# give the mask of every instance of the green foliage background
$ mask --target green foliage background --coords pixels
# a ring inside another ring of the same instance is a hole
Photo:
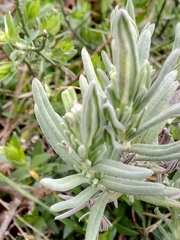
[[[72,173],[72,169],[56,156],[41,132],[34,115],[34,102],[31,91],[31,81],[35,76],[42,82],[55,111],[63,115],[64,111],[61,102],[61,92],[69,86],[74,86],[81,101],[81,96],[78,85],[78,79],[83,70],[80,54],[81,49],[85,46],[92,57],[92,61],[96,67],[104,68],[99,52],[103,49],[111,56],[110,47],[111,37],[109,33],[109,19],[111,11],[118,4],[123,7],[127,1],[110,1],[106,0],[96,1],[81,0],[77,1],[50,0],[42,1],[38,0],[28,1],[16,1],[16,6],[12,5],[9,12],[0,11],[0,116],[0,211],[2,215],[9,207],[13,207],[16,198],[20,199],[20,204],[16,207],[14,216],[7,227],[9,234],[7,239],[24,239],[24,236],[34,239],[83,239],[87,222],[86,218],[78,223],[78,219],[84,214],[84,209],[67,219],[61,221],[54,221],[54,216],[48,208],[60,198],[54,192],[43,188],[39,185],[40,178],[45,177],[60,178]],[[119,208],[117,209],[110,203],[105,214],[113,224],[112,228],[100,235],[99,240],[112,239],[128,239],[132,240],[145,239],[163,239],[163,228],[169,235],[172,240],[171,232],[176,230],[168,228],[168,221],[164,216],[162,228],[157,228],[160,223],[154,212],[154,206],[137,200],[133,204],[123,195],[119,201]],[[152,0],[134,1],[136,16],[136,20],[140,29],[149,21],[156,23],[151,49],[151,62],[156,70],[160,69],[164,61],[171,50],[174,38],[175,26],[180,20],[180,10],[179,1]],[[180,140],[180,129],[179,122],[177,118],[168,128],[175,140]],[[161,213],[169,217],[169,213],[163,207],[160,212],[155,212],[162,219]],[[82,190],[76,187],[70,194],[75,195]],[[178,213],[171,209],[172,220],[174,215]],[[173,178],[173,172],[168,178]],[[3,225],[0,219],[1,227]]]

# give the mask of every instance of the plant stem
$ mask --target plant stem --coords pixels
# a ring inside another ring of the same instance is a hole
[[[25,22],[24,15],[21,10],[19,0],[15,0],[15,1],[17,8],[18,13],[21,21],[22,27],[24,31],[24,33],[27,34],[25,35],[29,37],[29,32]]]
[[[92,51],[93,50],[90,44],[89,44],[82,38],[79,35],[71,26],[69,22],[66,18],[66,14],[64,8],[63,1],[61,0],[59,0],[61,8],[62,13],[64,17],[66,24],[67,22],[68,27],[72,33],[76,38],[78,40],[85,46],[90,50]]]

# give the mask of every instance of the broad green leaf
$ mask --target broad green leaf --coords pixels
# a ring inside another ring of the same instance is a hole
[[[129,227],[124,226],[121,224],[116,223],[115,225],[114,223],[114,226],[120,234],[127,236],[133,236],[131,237],[135,236],[134,237],[140,234],[136,231],[128,228]]]
[[[9,41],[11,41],[15,34],[15,26],[14,21],[12,17],[10,11],[4,19],[5,31],[6,36]]]
[[[30,0],[32,1],[28,1],[26,4],[25,9],[25,15],[28,21],[29,20],[34,18],[38,15],[40,8],[40,1],[38,0]]]
[[[33,157],[32,159],[31,168],[35,168],[44,163],[49,159],[51,155],[49,154],[41,153],[43,154],[39,154]]]

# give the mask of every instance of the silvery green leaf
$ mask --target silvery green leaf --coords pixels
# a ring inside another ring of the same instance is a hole
[[[89,83],[93,82],[92,81],[96,83],[97,90],[99,91],[101,95],[105,97],[104,93],[98,81],[98,79],[95,72],[94,67],[92,63],[91,59],[85,47],[84,47],[81,52],[83,64],[86,75],[86,77]]]
[[[132,118],[132,124],[134,122],[131,127],[133,127],[137,129],[139,129],[139,128],[143,121],[144,116],[147,110],[147,107],[145,107],[139,114],[135,114]]]
[[[140,66],[146,61],[144,60],[148,60],[149,56],[151,41],[151,33],[149,29],[146,29],[140,36],[137,43],[137,47],[139,56],[139,60]]]
[[[142,201],[143,201],[153,204],[157,206],[168,207],[180,208],[180,202],[178,201],[173,200],[166,197],[154,196],[138,196],[137,198]]]
[[[148,29],[149,29],[152,37],[155,27],[155,24],[150,24],[152,23],[148,22],[147,23],[142,30],[139,36],[140,38],[141,34],[144,34],[142,33]]]
[[[107,146],[104,144],[101,145],[97,147],[95,147],[95,149],[91,152],[91,156],[90,160],[94,163],[93,164],[103,158],[104,158],[105,154],[106,156]]]
[[[40,183],[45,187],[55,191],[67,191],[72,189],[78,186],[83,183],[89,183],[89,180],[80,174],[76,174],[68,176],[67,176],[63,178],[59,179],[45,178],[42,179]]]
[[[109,58],[109,57],[105,51],[103,49],[101,52],[102,59],[107,71],[110,72],[111,70],[111,68],[113,64],[112,64],[110,59]]]
[[[134,153],[145,156],[154,157],[163,157],[174,154],[174,153],[178,153],[180,148],[180,141],[176,141],[178,142],[175,142],[164,145],[140,144],[133,144],[130,148],[129,146],[128,152],[130,153]]]
[[[172,47],[173,50],[177,48],[180,48],[180,23],[177,23],[175,30],[175,37],[173,45],[173,49]]]
[[[113,28],[116,23],[115,20],[117,13],[119,10],[118,11],[118,6],[116,6],[113,10],[110,15],[110,27],[112,35],[113,33]]]
[[[83,204],[96,194],[99,191],[98,188],[93,188],[90,186],[88,187],[76,196],[74,198],[64,201],[57,203],[51,206],[50,210],[55,212],[59,212],[67,209],[71,209],[82,205]]]
[[[177,152],[172,154],[161,156],[150,156],[142,155],[138,155],[135,157],[135,161],[152,161],[156,162],[171,161],[177,159],[179,159],[180,157],[180,152]]]
[[[143,109],[144,108],[155,93],[158,89],[159,91],[159,87],[162,82],[167,74],[171,71],[177,62],[178,59],[180,55],[180,49],[177,49],[173,50],[166,60],[160,72],[160,73],[150,88],[147,93],[138,109],[139,111]]]
[[[141,104],[144,100],[145,97],[147,93],[147,89],[145,85],[143,85],[135,97],[133,105],[133,107],[136,111],[136,109],[138,110],[135,112],[139,112],[141,111],[137,111],[139,110],[139,106],[141,106]]]
[[[106,192],[102,192],[95,201],[95,202],[90,212],[90,215],[88,221],[86,232],[85,240],[96,240],[98,235],[100,225],[103,215],[104,211],[109,199],[109,194],[105,191]]]
[[[166,75],[158,90],[152,97],[147,105],[147,110],[144,117],[143,122],[145,122],[151,119],[163,110],[171,98],[173,94],[178,86],[178,82],[174,82],[176,78],[177,74],[177,71],[175,70]]]
[[[114,106],[116,102],[116,98],[114,93],[114,89],[112,83],[110,83],[107,87],[106,85],[105,92],[105,93],[109,102]]]
[[[128,13],[131,17],[134,22],[135,22],[135,18],[134,7],[132,0],[128,0],[126,5],[126,9]]]
[[[115,19],[116,21],[115,28],[114,26],[113,33],[116,45],[116,55],[117,61],[115,65],[117,71],[117,75],[115,85],[114,87],[116,96],[117,99],[121,100],[121,104],[124,106],[129,104],[130,97],[133,93],[136,88],[137,83],[136,78],[139,68],[139,62],[135,39],[133,35],[133,33],[131,25],[130,18],[125,10],[120,9],[117,14]]]
[[[169,102],[173,94],[177,88],[178,86],[178,82],[173,82],[174,79],[175,81],[176,73],[174,74],[172,73],[177,71],[174,71],[170,73],[165,77],[169,78],[160,85],[162,85],[159,90],[159,91],[155,93],[155,94],[151,99],[147,106],[147,110],[145,116],[143,120],[143,122],[145,122],[155,116],[168,106],[168,102]],[[166,123],[166,120],[165,120],[152,128],[147,132],[144,138],[144,141],[147,143],[151,143],[155,142],[158,137],[158,135]]]
[[[103,106],[103,111],[105,118],[109,120],[111,122],[112,126],[123,132],[125,132],[125,128],[123,124],[120,122],[118,120],[116,116],[116,114],[114,110],[114,109],[110,103],[105,103]]]
[[[104,88],[108,85],[110,81],[105,72],[102,70],[98,68],[97,71],[97,72],[99,76],[102,81],[103,86]]]
[[[108,158],[115,161],[119,161],[121,157],[122,151],[120,151],[117,149],[113,148],[112,152],[111,150],[111,155],[107,156],[109,155],[106,155],[106,159],[108,159]]]
[[[141,89],[143,86],[143,85],[148,89],[151,83],[151,73],[150,66],[149,62],[145,60],[144,64],[141,67],[137,77],[138,85],[137,84],[137,89],[134,89],[133,95],[131,97],[131,101],[135,102],[133,101],[138,98],[136,97],[141,90]]]
[[[149,169],[143,168],[138,171],[139,168],[134,167],[134,172],[131,168],[126,167],[126,171],[124,168],[123,170],[125,164],[123,164],[123,163],[111,160],[102,160],[95,164],[92,168],[92,170],[94,170],[97,172],[101,172],[107,175],[121,178],[138,180],[142,180],[151,176],[152,176],[153,172],[153,171]]]
[[[171,196],[180,193],[180,189],[177,188],[167,187],[162,184],[158,183],[146,182],[134,180],[124,179],[105,175],[102,178],[99,182],[99,184],[103,185],[108,188],[107,189],[118,192],[126,194],[138,196],[138,195],[151,196]]]
[[[69,87],[68,89],[63,91],[61,95],[62,99],[65,109],[66,112],[70,112],[72,107],[73,107],[75,102],[77,102],[77,98],[76,93],[73,87]]]
[[[72,150],[70,155],[67,150],[63,147],[61,147],[61,142],[65,140],[65,136],[64,138],[63,133],[62,125],[63,121],[61,117],[56,113],[55,112],[51,106],[42,86],[40,82],[36,79],[34,79],[32,85],[33,95],[36,103],[35,108],[35,113],[40,126],[43,132],[51,145],[60,157],[72,167],[80,161],[80,159],[76,153]]]
[[[93,138],[99,129],[101,122],[100,115],[101,109],[100,111],[100,106],[98,94],[96,88],[96,84],[93,82],[92,81],[89,85],[89,87],[84,96],[82,105],[83,105],[82,109],[81,120],[81,132],[82,140],[83,144],[87,147],[90,147],[92,143]]]
[[[44,119],[51,120],[52,122],[56,127],[57,128],[61,129],[61,124],[63,121],[61,117],[54,111],[47,97],[42,85],[39,81],[38,79],[33,79],[32,86],[32,90],[34,99],[36,104]],[[62,135],[59,140],[63,139]],[[59,134],[61,133],[58,130]]]
[[[81,91],[83,98],[85,94],[85,93],[88,88],[89,85],[87,79],[82,75],[81,74],[79,80],[79,84]]]
[[[47,120],[43,118],[43,115],[41,114],[42,108],[40,112],[36,105],[35,106],[35,114],[42,131],[48,140],[52,147],[59,156],[69,165],[74,168],[74,166],[78,166],[81,161],[81,160],[77,154],[71,149],[72,151],[70,154],[66,148],[62,146],[61,141],[61,140],[58,135],[57,137],[57,132],[60,129],[56,130],[56,134],[52,131],[51,124],[51,122],[48,124]]]
[[[178,104],[171,106],[171,107],[164,111],[159,114],[153,118],[149,120],[143,124],[142,125],[138,130],[133,137],[139,136],[139,135],[153,127],[158,124],[164,121],[177,116],[180,115],[180,104]]]
[[[124,126],[127,126],[131,120],[132,114],[132,104],[129,106],[125,106],[124,111],[122,115],[121,122]]]
[[[87,159],[88,159],[88,152],[85,146],[81,144],[78,148],[77,150],[78,154],[82,160]]]
[[[121,150],[125,149],[124,148],[124,146],[117,141],[116,140],[114,130],[112,127],[112,126],[109,125],[104,127],[104,133],[103,131],[104,137],[104,139],[107,143],[112,145],[113,147],[114,145],[114,148]]]

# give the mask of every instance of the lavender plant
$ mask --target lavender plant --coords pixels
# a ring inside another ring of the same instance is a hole
[[[150,50],[151,38],[154,28],[153,24],[148,23],[139,34],[135,21],[134,8],[131,0],[129,0],[125,9],[115,8],[111,15],[112,51],[112,63],[106,52],[102,51],[102,58],[106,69],[106,73],[101,69],[95,71],[89,55],[85,48],[82,49],[82,58],[86,76],[81,75],[79,81],[82,94],[82,104],[78,102],[74,89],[70,87],[62,93],[62,99],[66,113],[61,118],[53,109],[40,82],[36,79],[33,80],[32,88],[35,101],[35,113],[40,126],[48,141],[59,156],[77,172],[60,179],[45,178],[40,181],[42,185],[53,190],[61,192],[67,191],[85,183],[89,186],[76,196],[72,197],[60,194],[60,198],[65,200],[52,205],[50,209],[56,212],[63,212],[56,219],[66,218],[85,207],[89,207],[89,212],[84,216],[89,215],[85,239],[90,240],[96,239],[99,231],[107,230],[111,225],[108,219],[103,215],[106,205],[110,202],[114,202],[117,208],[117,200],[122,194],[126,194],[131,200],[135,197],[141,200],[161,206],[180,207],[180,203],[174,199],[180,197],[180,189],[160,183],[149,182],[145,180],[154,174],[162,173],[165,169],[157,165],[163,161],[169,162],[180,158],[180,142],[171,142],[165,145],[158,145],[158,135],[167,122],[180,114],[180,103],[170,106],[169,102],[179,84],[176,80],[180,51],[177,47],[178,35],[174,44],[174,49],[166,60],[158,76],[148,60]]]

